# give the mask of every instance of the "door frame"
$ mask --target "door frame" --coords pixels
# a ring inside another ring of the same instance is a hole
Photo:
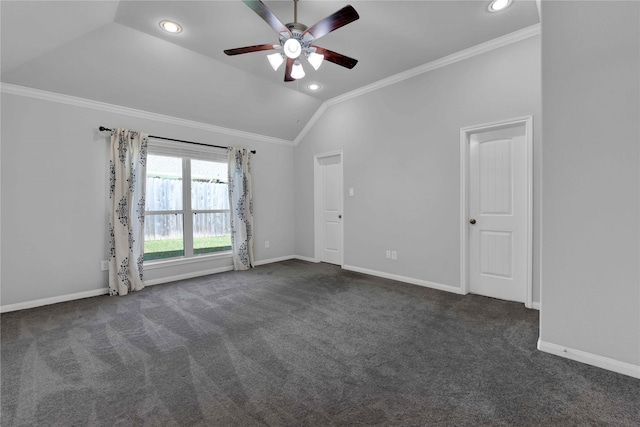
[[[344,177],[343,166],[343,150],[335,151],[314,155],[314,247],[314,257],[316,262],[322,262],[323,235],[322,230],[322,209],[323,205],[322,196],[322,178],[320,162],[323,158],[339,156],[340,162],[339,191],[340,207],[343,217],[340,223],[340,266],[344,267],[344,205],[343,182]]]
[[[460,263],[461,291],[465,294],[469,294],[469,240],[468,231],[469,209],[469,192],[470,141],[471,135],[481,132],[494,130],[521,125],[525,125],[526,160],[527,166],[525,187],[527,192],[526,199],[526,232],[527,252],[526,291],[525,306],[533,309],[533,266],[533,172],[533,148],[532,127],[533,115],[460,128],[460,181],[461,185],[460,236],[461,240]]]

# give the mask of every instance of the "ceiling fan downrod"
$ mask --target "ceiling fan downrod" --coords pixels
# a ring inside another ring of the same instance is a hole
[[[297,18],[297,6],[298,0],[293,0],[294,4],[294,17],[293,22],[285,24],[287,28],[292,31],[294,37],[298,39],[302,42],[302,33],[308,28],[305,24],[298,23]],[[293,31],[296,30],[297,34]]]

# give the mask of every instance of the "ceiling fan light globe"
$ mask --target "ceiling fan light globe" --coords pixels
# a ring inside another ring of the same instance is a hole
[[[289,58],[294,59],[298,58],[302,51],[300,43],[297,39],[291,38],[284,43],[284,51],[285,55]]]
[[[309,54],[308,61],[316,71],[319,69],[324,59],[324,55],[319,54],[314,52],[313,52]]]
[[[278,69],[282,64],[284,61],[283,55],[280,53],[275,53],[273,54],[267,55],[267,58],[274,71]]]
[[[291,73],[291,77],[294,79],[302,79],[305,75],[304,69],[298,60],[296,60],[292,68]]]

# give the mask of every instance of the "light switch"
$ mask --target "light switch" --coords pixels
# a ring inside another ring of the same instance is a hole
[[[349,188],[349,196],[352,197],[354,196],[354,188]]]

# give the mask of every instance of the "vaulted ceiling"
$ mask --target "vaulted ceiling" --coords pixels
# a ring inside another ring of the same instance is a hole
[[[216,1],[22,1],[1,0],[1,23],[1,82],[89,99],[292,141],[324,101],[540,22],[535,0],[514,0],[511,7],[500,13],[487,12],[488,0],[458,1],[322,1],[302,0],[298,1],[298,21],[309,26],[350,3],[358,12],[360,19],[321,38],[316,44],[357,59],[359,64],[350,70],[325,61],[317,72],[305,65],[306,76],[299,81],[283,82],[283,67],[274,72],[266,60],[267,51],[227,57],[223,49],[266,43],[278,43],[278,36],[270,26],[240,0]],[[264,0],[265,4],[285,23],[293,22],[293,1]],[[184,28],[180,34],[167,34],[158,25],[163,18],[176,21]],[[321,84],[321,90],[312,93],[307,86],[311,82]]]

